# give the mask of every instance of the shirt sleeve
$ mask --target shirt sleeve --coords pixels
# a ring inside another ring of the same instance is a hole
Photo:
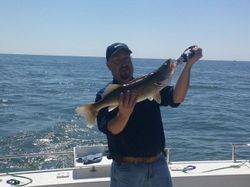
[[[102,132],[106,134],[107,132],[107,121],[106,116],[108,115],[108,111],[107,108],[105,108],[101,109],[98,113],[97,117],[97,121],[98,129]],[[101,100],[102,98],[101,94],[99,91],[96,95],[95,103],[96,102],[97,102]]]
[[[168,86],[166,87],[160,91],[161,99],[161,103],[160,105],[162,106],[166,106],[177,107],[181,104],[179,103],[174,103],[173,98],[173,86]]]

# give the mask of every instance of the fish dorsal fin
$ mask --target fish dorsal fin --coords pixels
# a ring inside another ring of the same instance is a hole
[[[102,95],[102,97],[106,96],[108,94],[122,85],[119,84],[111,84],[107,86],[104,91]]]
[[[149,73],[151,74],[147,74],[136,78],[132,80],[126,84],[122,85],[125,86],[138,83],[139,82],[144,80],[145,79],[149,78],[153,73]]]
[[[139,77],[138,77],[132,80],[127,84],[124,85],[133,84],[142,80],[149,76],[150,75],[144,75]]]

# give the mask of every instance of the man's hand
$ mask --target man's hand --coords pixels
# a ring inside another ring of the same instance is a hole
[[[198,47],[194,47],[194,48],[190,50],[195,54],[190,58],[188,59],[187,64],[192,65],[199,60],[202,56],[202,49]]]
[[[108,122],[108,130],[113,134],[119,134],[125,127],[128,121],[130,116],[134,109],[136,102],[137,97],[135,93],[128,91],[124,93],[122,93],[120,94],[119,101],[119,110],[116,117],[112,119]]]
[[[125,117],[129,118],[129,117],[133,111],[134,107],[135,106],[137,97],[135,93],[128,90],[127,92],[123,93],[123,91],[120,95],[119,100],[119,114],[121,117]]]

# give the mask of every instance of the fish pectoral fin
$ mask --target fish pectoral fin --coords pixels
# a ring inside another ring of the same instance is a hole
[[[158,93],[154,95],[153,99],[156,100],[157,103],[161,104],[161,96],[159,91]]]
[[[116,108],[118,107],[116,106],[109,106],[108,109],[109,113],[110,112]]]
[[[158,93],[157,93],[154,95],[147,98],[148,99],[151,101],[155,100],[156,102],[160,104],[161,102],[161,96],[159,91]]]
[[[119,84],[111,84],[107,86],[104,91],[102,95],[102,97],[106,96],[108,94],[122,85]]]
[[[165,85],[161,83],[156,83],[158,82],[154,83],[156,85],[162,87]]]
[[[154,97],[148,97],[147,99],[151,101],[155,100],[154,99]]]

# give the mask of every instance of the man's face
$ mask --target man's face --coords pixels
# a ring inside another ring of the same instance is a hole
[[[133,79],[133,66],[129,51],[120,50],[122,51],[119,51],[111,57],[109,59],[107,63],[108,68],[110,69],[115,80],[119,81],[121,83],[127,83]]]

